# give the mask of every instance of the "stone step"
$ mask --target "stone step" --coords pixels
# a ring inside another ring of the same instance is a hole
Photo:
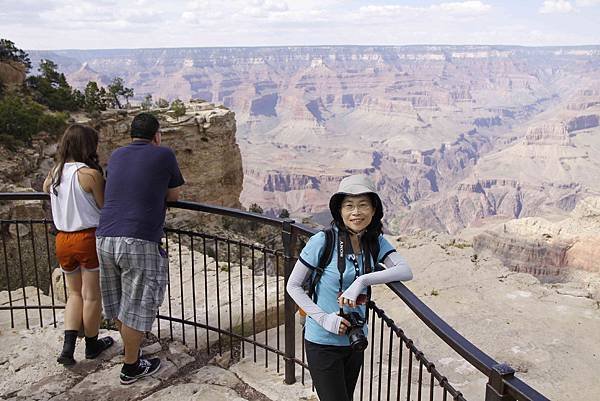
[[[119,333],[114,331],[101,330],[100,337],[111,335],[116,340],[114,345],[96,360],[85,360],[84,355],[84,343],[80,339],[77,345],[75,355],[77,362],[74,366],[67,368],[57,363],[56,358],[61,349],[63,332],[60,328],[45,327],[28,330],[5,330],[0,335],[0,340],[3,345],[0,350],[0,398],[14,401],[29,400],[75,400],[92,399],[100,401],[119,400],[208,400],[212,401],[227,400],[254,400],[263,401],[284,399],[291,400],[317,400],[308,387],[298,384],[290,386],[283,384],[283,373],[277,373],[273,368],[265,368],[253,362],[253,356],[249,355],[232,365],[229,352],[213,358],[204,351],[193,350],[178,342],[152,342],[143,347],[144,356],[161,357],[162,367],[154,376],[144,378],[130,385],[121,385],[119,381],[123,348]]]

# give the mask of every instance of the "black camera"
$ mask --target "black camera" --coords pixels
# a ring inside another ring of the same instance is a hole
[[[365,350],[368,345],[368,341],[363,331],[363,327],[366,322],[364,318],[362,318],[358,312],[351,312],[340,314],[340,316],[346,319],[350,324],[350,325],[346,331],[353,351],[360,352]]]

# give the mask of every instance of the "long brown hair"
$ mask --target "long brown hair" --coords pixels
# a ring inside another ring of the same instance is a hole
[[[59,144],[55,165],[53,169],[52,180],[51,186],[54,194],[57,194],[57,188],[60,183],[64,165],[67,160],[84,163],[89,167],[104,173],[99,163],[99,159],[97,153],[97,147],[99,139],[99,135],[97,131],[91,127],[81,124],[71,124],[65,131]]]

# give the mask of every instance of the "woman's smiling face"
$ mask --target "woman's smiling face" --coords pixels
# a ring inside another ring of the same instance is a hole
[[[375,213],[375,210],[372,204],[371,199],[368,195],[348,195],[343,200],[341,204],[340,211],[343,222],[347,228],[356,233],[360,232],[367,228],[369,224],[370,224]]]

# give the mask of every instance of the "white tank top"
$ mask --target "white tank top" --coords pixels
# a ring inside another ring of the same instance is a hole
[[[58,195],[54,195],[54,187],[50,187],[51,206],[54,224],[58,230],[66,232],[74,232],[98,226],[99,221],[100,211],[96,203],[92,193],[85,192],[79,182],[77,175],[77,171],[84,167],[88,167],[86,164],[77,162],[64,163],[61,180],[57,188]]]

